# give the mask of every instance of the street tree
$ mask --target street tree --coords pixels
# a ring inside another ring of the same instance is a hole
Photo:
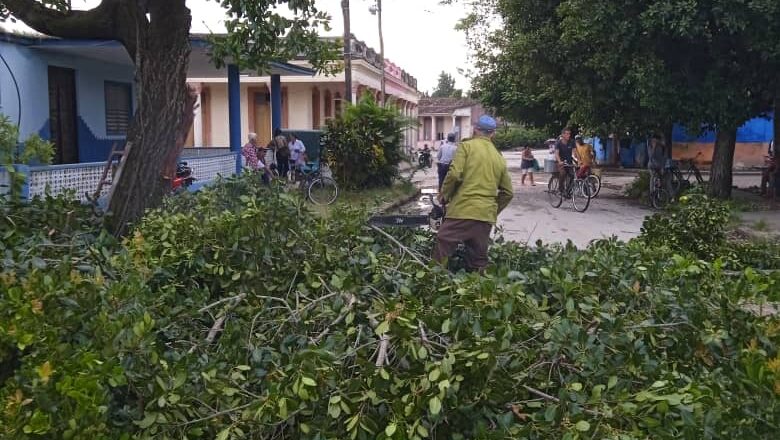
[[[191,13],[184,0],[151,1],[147,0],[103,0],[96,7],[86,10],[73,10],[70,0],[0,0],[0,20],[19,20],[37,31],[54,37],[117,40],[123,45],[135,65],[137,109],[128,130],[124,157],[110,195],[111,228],[117,234],[122,234],[150,208],[157,206],[169,190],[176,159],[179,155],[193,119],[194,98],[186,83],[189,60]],[[282,0],[218,0],[226,11],[227,34],[213,37],[212,57],[217,67],[222,67],[228,59],[242,68],[266,72],[271,61],[285,61],[303,54],[317,71],[329,71],[334,65],[330,62],[338,57],[336,42],[327,42],[318,38],[317,29],[328,26],[329,16],[317,9],[314,0],[300,0],[293,2]],[[293,13],[282,15],[276,10],[285,3]]]
[[[695,130],[714,129],[718,132],[712,168],[711,193],[720,197],[729,197],[737,128],[750,118],[768,110],[769,79],[761,67],[761,54],[751,48],[758,40],[767,42],[772,39],[752,28],[760,13],[772,8],[771,2],[755,2],[743,8],[734,1],[716,0],[693,2],[684,1],[594,0],[531,0],[495,1],[471,5],[476,9],[461,25],[471,31],[472,48],[481,64],[475,83],[484,101],[508,117],[535,124],[563,119],[600,134],[631,132],[635,137],[661,131],[670,140],[673,123],[680,122]],[[767,27],[777,26],[770,19],[765,21]],[[495,18],[484,12],[487,6]],[[490,27],[497,20],[499,27]]]
[[[453,97],[458,98],[462,97],[462,90],[455,87],[455,80],[452,75],[442,71],[439,76],[438,83],[431,96],[435,98],[444,97]]]

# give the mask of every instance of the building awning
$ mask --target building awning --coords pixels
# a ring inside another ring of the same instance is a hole
[[[32,49],[69,56],[76,56],[112,64],[132,67],[133,63],[125,49],[118,41],[89,39],[82,40],[49,38],[27,38],[16,40]],[[209,52],[210,44],[201,36],[191,36],[192,51],[187,76],[191,78],[225,78],[227,74],[227,68],[217,69],[210,59]],[[275,75],[284,76],[314,76],[316,72],[312,69],[306,67],[283,62],[270,62],[268,71],[263,74],[250,70],[243,70],[242,74],[253,76]]]

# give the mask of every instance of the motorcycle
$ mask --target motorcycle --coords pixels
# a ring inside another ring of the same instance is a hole
[[[432,166],[432,160],[430,151],[424,150],[420,152],[420,153],[418,161],[420,168],[431,168]]]
[[[193,173],[192,168],[188,166],[187,162],[178,162],[175,177],[172,182],[172,190],[175,192],[184,190],[193,184],[196,179],[193,177]]]

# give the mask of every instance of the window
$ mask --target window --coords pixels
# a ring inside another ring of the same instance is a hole
[[[122,136],[126,135],[132,113],[131,88],[130,84],[126,83],[108,82],[104,83],[105,103],[106,135],[111,136]]]
[[[334,97],[334,107],[335,115],[337,116],[341,116],[342,112],[342,101],[340,93],[337,92]]]

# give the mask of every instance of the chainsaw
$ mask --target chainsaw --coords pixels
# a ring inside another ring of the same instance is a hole
[[[372,216],[369,220],[369,225],[380,227],[401,227],[414,228],[427,226],[435,232],[439,229],[444,218],[445,211],[443,207],[437,204],[433,194],[428,194],[426,198],[430,201],[432,208],[430,212],[426,215],[404,215],[400,214],[394,215],[388,215]]]

